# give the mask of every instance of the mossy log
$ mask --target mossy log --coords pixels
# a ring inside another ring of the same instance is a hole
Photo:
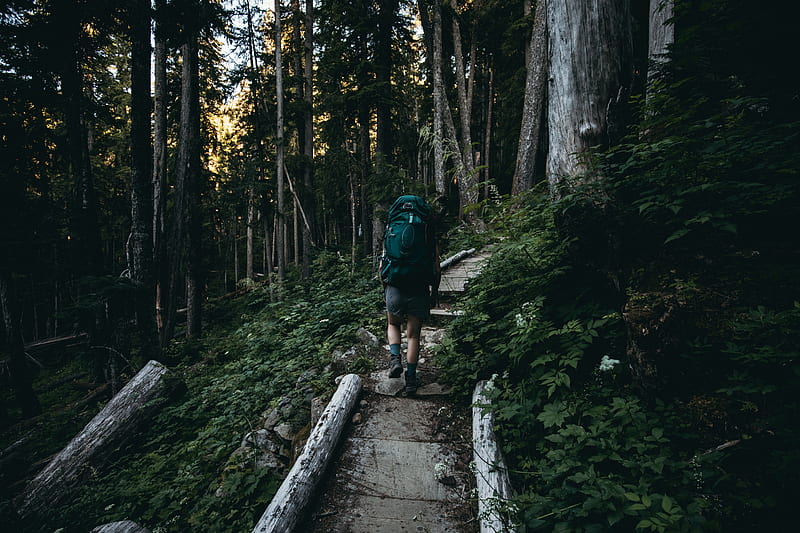
[[[23,517],[50,509],[74,495],[74,489],[80,485],[86,474],[105,465],[116,449],[128,438],[135,434],[152,413],[152,401],[166,394],[168,368],[155,361],[149,361],[134,377],[47,465],[27,486],[18,503],[19,514]]]
[[[302,452],[255,527],[253,533],[290,532],[294,530],[311,498],[330,460],[339,438],[359,395],[361,388],[361,378],[355,374],[348,374],[341,381],[336,392],[311,432]]]
[[[517,529],[508,518],[505,506],[513,493],[504,459],[493,432],[494,414],[490,407],[490,400],[483,394],[488,382],[484,381],[477,382],[473,395],[472,421],[475,470],[478,499],[478,507],[481,533],[486,533],[499,531],[513,532]]]

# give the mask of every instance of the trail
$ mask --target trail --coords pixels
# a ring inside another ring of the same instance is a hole
[[[436,362],[436,348],[446,333],[442,322],[455,315],[447,303],[432,310],[431,324],[423,328],[419,366],[417,370],[420,385],[415,395],[405,396],[404,378],[388,378],[388,345],[380,351],[374,372],[360,377],[363,387],[353,412],[332,451],[318,451],[330,459],[326,472],[313,491],[317,496],[302,511],[302,518],[293,530],[297,532],[322,533],[395,533],[406,532],[475,533],[482,527],[475,494],[476,478],[470,467],[473,457],[473,434],[471,408],[453,402],[447,389],[439,383],[440,370]],[[464,291],[468,281],[478,273],[489,253],[476,254],[471,250],[446,259],[440,289],[443,301],[448,302]],[[289,515],[293,501],[273,501],[263,517]],[[301,484],[285,494],[299,494]],[[301,479],[298,470],[298,479],[292,482],[313,486]]]

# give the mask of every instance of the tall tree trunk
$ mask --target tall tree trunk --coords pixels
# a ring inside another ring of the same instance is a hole
[[[392,150],[393,146],[392,119],[391,121],[392,88],[391,79],[393,63],[392,56],[392,40],[394,23],[398,6],[398,0],[378,0],[378,7],[379,11],[375,37],[375,59],[373,63],[376,83],[380,91],[374,102],[376,117],[376,143],[375,147],[376,157],[384,164],[393,164]]]
[[[251,185],[248,189],[247,206],[246,249],[246,278],[253,280],[254,278],[254,235],[255,213],[255,208],[254,187]]]
[[[558,196],[573,183],[594,179],[583,174],[588,170],[587,157],[589,149],[595,146],[608,146],[609,124],[615,121],[619,103],[624,100],[630,73],[629,66],[632,47],[629,20],[628,0],[610,0],[600,3],[588,0],[576,0],[570,3],[553,1],[547,2],[549,42],[556,43],[551,47],[549,65],[550,88],[548,98],[549,147],[547,174],[552,195]]]
[[[153,148],[153,258],[156,281],[156,297],[155,301],[157,327],[160,332],[164,327],[164,317],[169,281],[166,245],[166,238],[167,130],[167,51],[165,31],[165,16],[166,0],[156,0],[156,26],[154,42],[154,87]]]
[[[462,47],[460,24],[458,20],[458,6],[456,0],[450,0],[450,5],[453,10],[452,33],[455,59],[457,92],[459,101],[459,114],[461,134],[459,138],[453,132],[451,136],[455,141],[461,140],[458,150],[461,155],[461,171],[459,175],[459,190],[462,210],[466,205],[477,203],[478,198],[477,182],[474,170],[471,128],[471,103],[468,99],[469,92],[468,87],[469,83],[466,76],[465,63]],[[470,68],[471,76],[474,71],[474,65]]]
[[[82,57],[83,26],[84,22],[81,18],[82,8],[73,0],[56,3],[56,19],[69,27],[69,40],[63,45],[68,49],[61,80],[61,87],[65,105],[65,118],[69,150],[69,156],[74,183],[74,195],[72,228],[75,245],[75,264],[79,266],[78,274],[99,275],[102,271],[101,242],[97,214],[97,201],[89,155],[89,135],[84,115],[85,102]]]
[[[487,88],[487,105],[483,154],[483,180],[485,184],[485,196],[489,198],[490,167],[490,163],[493,127],[494,95],[494,68],[491,62],[487,66],[488,75]]]
[[[512,182],[512,194],[516,195],[532,188],[536,164],[536,158],[542,124],[542,112],[545,94],[547,75],[547,24],[546,0],[536,0],[531,36],[526,49],[526,84],[515,171]],[[526,11],[530,10],[530,4],[526,3]]]
[[[442,43],[441,20],[441,10],[437,0],[433,0],[433,18],[432,23],[429,14],[429,5],[427,0],[419,0],[419,9],[427,48],[430,52],[431,69],[433,76],[433,100],[434,104],[433,131],[434,179],[434,183],[437,194],[441,195],[446,193],[444,170],[444,142],[443,123],[445,99],[444,94],[444,87],[442,71]]]
[[[312,235],[315,225],[315,214],[313,187],[313,160],[314,156],[313,141],[313,52],[314,48],[313,37],[313,0],[306,0],[305,7],[305,31],[304,48],[305,52],[304,71],[304,99],[306,106],[304,119],[305,121],[303,155],[304,164],[303,169],[303,202],[306,209],[310,227],[304,226],[303,235],[303,260],[302,279],[308,279],[311,274],[311,247]]]
[[[204,288],[204,277],[202,243],[202,216],[201,203],[203,186],[202,182],[201,135],[199,83],[198,32],[196,28],[189,36],[188,41],[184,46],[183,60],[184,64],[183,76],[188,77],[188,86],[183,96],[188,99],[188,115],[184,121],[182,116],[182,129],[185,125],[186,150],[184,167],[186,174],[187,214],[187,322],[186,337],[192,339],[200,338],[202,331],[202,307]]]
[[[32,373],[27,363],[20,323],[20,315],[17,302],[13,290],[11,274],[4,265],[0,265],[0,309],[2,313],[3,323],[9,351],[8,370],[10,384],[18,404],[25,418],[29,418],[41,413],[41,407],[32,387]]]
[[[131,234],[131,277],[136,289],[136,315],[141,337],[141,355],[148,360],[157,356],[159,348],[155,316],[155,291],[153,261],[153,219],[152,154],[150,134],[151,101],[150,92],[150,0],[131,0],[129,7],[132,46],[131,59],[131,157],[132,161],[131,210],[132,229]]]
[[[281,19],[281,9],[280,0],[275,0],[274,4],[275,18],[275,58],[276,80],[277,114],[276,151],[277,213],[277,231],[276,240],[278,271],[278,281],[282,284],[285,279],[286,256],[285,245],[284,166],[285,151],[284,142],[284,107],[281,41],[282,28]]]
[[[669,47],[674,41],[674,26],[672,21],[673,11],[673,0],[650,0],[649,17],[649,29],[648,56],[651,66],[648,70],[648,78],[652,77],[652,67],[667,60],[666,55],[669,51]]]

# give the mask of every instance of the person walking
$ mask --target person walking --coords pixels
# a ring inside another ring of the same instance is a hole
[[[421,330],[424,322],[430,317],[430,308],[436,305],[440,278],[439,255],[436,240],[435,216],[429,203],[421,197],[413,195],[404,195],[397,198],[389,209],[384,237],[384,248],[380,264],[380,270],[387,311],[387,338],[390,350],[389,378],[399,378],[403,372],[401,357],[401,327],[405,318],[407,343],[405,382],[405,394],[412,395],[417,391],[418,383],[416,370],[419,359]]]

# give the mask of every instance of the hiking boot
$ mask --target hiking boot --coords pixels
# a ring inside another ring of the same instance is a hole
[[[390,358],[389,369],[389,378],[399,378],[403,370],[401,362],[399,356],[393,356]]]
[[[405,377],[405,391],[406,395],[413,395],[416,393],[418,386],[418,380],[416,374],[412,375],[407,374],[406,372]]]

